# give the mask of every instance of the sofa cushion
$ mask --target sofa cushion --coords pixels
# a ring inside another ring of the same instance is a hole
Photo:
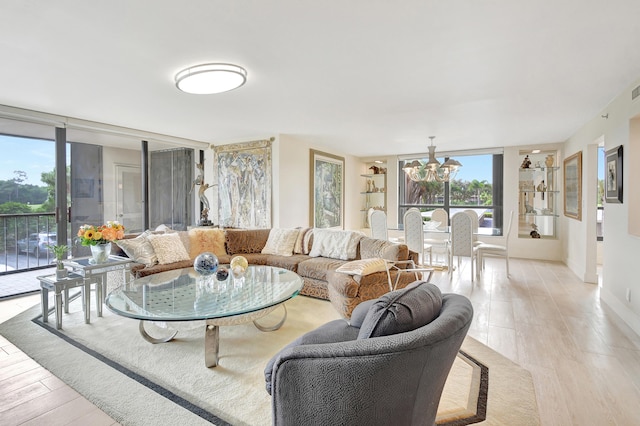
[[[264,247],[269,237],[270,229],[225,229],[225,244],[227,254],[232,255],[237,254],[260,253]]]
[[[359,254],[362,259],[371,258],[381,258],[389,260],[408,260],[408,249],[406,245],[391,242],[386,240],[376,239],[368,237],[364,237],[360,240],[359,249]]]
[[[358,337],[360,339],[383,336],[411,331],[429,323],[438,316],[442,305],[442,295],[440,289],[435,285],[422,281],[416,281],[403,289],[387,293],[376,300],[370,307],[362,323]]]
[[[271,228],[267,241],[261,252],[263,254],[269,254],[283,256],[292,256],[295,244],[299,234],[299,229],[293,229]]]
[[[300,276],[312,278],[324,281],[327,281],[327,275],[329,271],[334,271],[346,262],[341,260],[323,257],[309,257],[308,259],[303,261],[298,264],[298,270],[297,272]]]
[[[176,233],[166,233],[168,234],[154,235],[149,235],[148,238],[158,258],[158,264],[167,264],[187,260],[191,260],[178,234]]]
[[[319,257],[319,256],[344,260],[352,260],[356,258],[359,240],[365,236],[360,232],[329,229],[320,229],[316,228],[313,232],[313,244],[309,256],[314,257]]]
[[[360,275],[362,276],[371,274],[377,272],[386,271],[386,263],[384,259],[378,258],[371,258],[367,259],[363,259],[351,261],[344,264],[337,268],[335,272],[343,273],[351,275]]]
[[[209,252],[213,253],[217,256],[221,256],[226,254],[225,245],[225,230],[215,228],[209,229],[193,228],[188,231],[189,241],[189,255],[192,260],[200,254],[204,252]]]
[[[116,244],[123,250],[127,257],[138,263],[141,263],[147,265],[153,265],[158,263],[158,258],[153,247],[147,237],[152,234],[148,231],[145,231],[136,237],[129,239],[125,239],[116,241]]]

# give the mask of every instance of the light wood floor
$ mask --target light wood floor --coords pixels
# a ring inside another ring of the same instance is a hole
[[[445,292],[464,294],[472,300],[476,316],[468,334],[529,370],[533,376],[542,425],[640,425],[640,337],[619,320],[607,306],[600,302],[598,285],[583,283],[561,263],[515,259],[511,259],[511,277],[507,280],[502,259],[488,259],[481,279],[471,282],[468,261],[450,277],[444,272],[437,272],[432,280]],[[114,421],[0,337],[0,424],[5,425],[113,425]],[[0,321],[39,302],[38,296],[0,302]]]

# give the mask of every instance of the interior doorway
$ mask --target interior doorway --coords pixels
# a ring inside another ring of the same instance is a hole
[[[125,228],[129,232],[142,232],[142,198],[141,167],[132,165],[116,164],[116,215],[119,221]]]

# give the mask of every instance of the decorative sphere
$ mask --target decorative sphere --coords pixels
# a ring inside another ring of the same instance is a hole
[[[238,267],[242,269],[246,269],[248,267],[248,263],[247,259],[243,256],[236,256],[232,258],[230,262],[230,266],[232,270]]]
[[[228,277],[229,273],[227,269],[223,267],[220,267],[217,272],[216,275],[217,280],[220,281],[225,281]]]
[[[216,255],[210,252],[203,252],[195,258],[194,263],[194,268],[196,272],[202,275],[207,276],[216,273],[219,263],[218,259]]]

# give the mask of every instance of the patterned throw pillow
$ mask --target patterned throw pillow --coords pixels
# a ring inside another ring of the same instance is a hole
[[[178,234],[176,233],[168,233],[170,234],[149,235],[148,238],[158,258],[158,264],[167,264],[185,260],[191,260]]]
[[[269,254],[285,256],[292,256],[295,244],[299,234],[299,229],[286,229],[272,228],[267,241],[261,252],[263,254]]]
[[[380,258],[372,258],[370,259],[364,259],[347,262],[336,269],[336,273],[337,272],[343,273],[351,275],[359,275],[363,276],[378,272],[385,271],[386,269],[386,263],[384,259]]]
[[[158,258],[153,247],[149,241],[147,236],[151,235],[151,231],[146,230],[137,237],[130,239],[119,240],[115,242],[124,252],[129,258],[138,263],[144,264],[148,266],[154,265],[158,263]]]

